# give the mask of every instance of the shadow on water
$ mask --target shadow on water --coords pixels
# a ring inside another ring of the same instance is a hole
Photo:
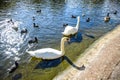
[[[36,69],[42,69],[54,67],[58,66],[63,60],[63,58],[61,56],[60,58],[52,60],[43,60],[38,63],[35,68]]]
[[[90,38],[94,39],[96,38],[92,35],[84,34],[86,36]]]
[[[74,37],[73,35],[70,39],[70,42],[68,43],[76,42],[80,43],[81,42],[83,38],[82,39],[82,35],[79,31]]]
[[[62,61],[66,60],[70,65],[78,70],[84,70],[85,68],[85,66],[84,65],[79,67],[80,66],[75,65],[67,56],[64,56],[57,59],[53,60],[44,60],[38,63],[34,69],[42,69],[54,67],[58,66]]]

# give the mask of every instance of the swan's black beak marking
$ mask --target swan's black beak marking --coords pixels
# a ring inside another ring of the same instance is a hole
[[[67,42],[70,43],[70,38],[67,38]]]

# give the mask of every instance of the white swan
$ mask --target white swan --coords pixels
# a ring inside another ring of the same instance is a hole
[[[63,37],[61,40],[61,51],[54,49],[50,48],[46,48],[40,49],[33,51],[25,51],[28,53],[32,56],[35,57],[45,59],[56,59],[64,55],[65,51],[64,50],[64,42],[68,40],[70,38],[66,37]]]
[[[67,25],[64,31],[64,32],[61,33],[65,36],[68,36],[76,34],[78,31],[80,20],[80,16],[77,17],[77,22],[76,27],[68,26]]]

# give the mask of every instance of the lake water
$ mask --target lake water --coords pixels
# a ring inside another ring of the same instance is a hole
[[[5,0],[0,1],[0,78],[5,74],[7,73],[7,69],[12,65],[13,65],[15,60],[18,60],[20,64],[26,62],[30,59],[30,55],[25,53],[27,49],[28,50],[35,50],[40,48],[51,47],[55,48],[59,46],[62,35],[61,32],[65,30],[64,29],[63,24],[68,24],[74,26],[76,25],[77,19],[75,18],[71,18],[72,15],[79,16],[80,16],[80,26],[79,30],[80,36],[81,34],[83,38],[78,38],[82,40],[80,44],[82,44],[84,40],[88,40],[88,44],[92,37],[96,39],[104,34],[109,31],[116,27],[116,25],[120,24],[120,0]],[[33,37],[38,37],[38,44],[28,44],[29,39],[30,40],[35,38]],[[7,22],[11,19],[15,22],[13,23],[18,26],[18,31],[16,31],[12,28],[13,24]],[[108,14],[106,13],[110,13],[110,17],[111,17],[110,21],[106,23],[104,21],[104,17]],[[28,33],[26,34],[22,34],[22,36],[20,32],[24,29],[28,29]],[[34,23],[40,27],[37,28],[33,28],[33,23]],[[90,22],[86,22],[86,18],[90,18]],[[113,14],[115,10],[117,10],[118,14]],[[84,17],[81,15],[85,14],[85,16]],[[35,20],[33,20],[33,17],[35,17]]]

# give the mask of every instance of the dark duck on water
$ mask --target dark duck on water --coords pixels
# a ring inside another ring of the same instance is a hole
[[[90,18],[88,18],[87,17],[86,22],[90,22]]]
[[[33,27],[37,27],[35,28],[40,27],[34,23],[33,22]]]
[[[29,31],[26,29],[23,30],[22,29],[20,33],[22,33],[20,34],[26,33]]]
[[[29,40],[28,43],[30,44],[34,43],[38,43],[38,40],[36,36],[34,39],[35,40]]]
[[[108,12],[106,17],[104,17],[104,21],[107,22],[111,21],[110,20],[110,17]]]
[[[19,65],[17,61],[15,61],[14,65],[9,69],[9,73],[13,73],[18,67]]]
[[[76,16],[72,15],[71,18],[76,18]]]

